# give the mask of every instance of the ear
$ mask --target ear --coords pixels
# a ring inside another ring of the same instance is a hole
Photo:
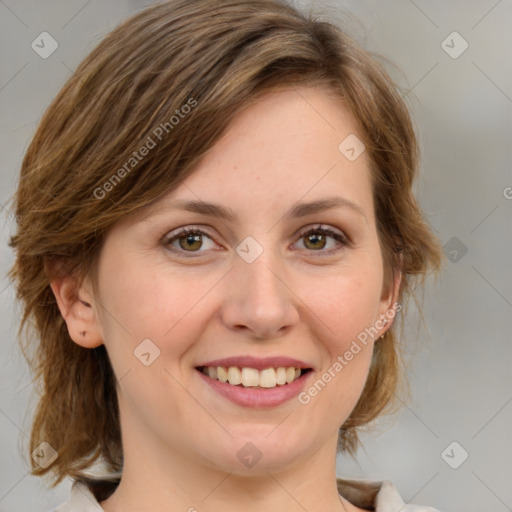
[[[79,345],[86,348],[94,348],[103,344],[103,340],[97,316],[93,307],[94,299],[92,292],[88,292],[92,289],[89,279],[85,279],[83,284],[79,287],[75,277],[71,276],[50,278],[50,285],[54,294],[61,314],[67,325],[69,334],[73,341]]]
[[[381,300],[379,308],[379,316],[375,323],[376,328],[381,331],[378,336],[379,337],[385,334],[392,325],[397,312],[402,309],[398,302],[402,280],[402,272],[398,271],[396,274],[392,285],[387,296],[381,297]]]

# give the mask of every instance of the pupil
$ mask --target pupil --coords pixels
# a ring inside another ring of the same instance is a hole
[[[314,246],[319,240],[320,242],[323,236],[324,235],[317,235],[313,234],[308,236],[308,240],[309,242],[313,242]],[[316,246],[318,246],[317,244]]]
[[[200,235],[198,234],[190,234],[186,236],[186,240],[185,244],[187,247],[188,248],[194,248],[193,246],[195,242],[200,244]]]

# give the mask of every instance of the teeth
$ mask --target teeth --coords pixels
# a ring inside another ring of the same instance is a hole
[[[211,378],[226,383],[237,386],[249,387],[272,388],[283,385],[289,384],[300,377],[301,373],[301,369],[292,367],[267,368],[260,371],[254,368],[246,367],[242,368],[234,367],[203,367],[202,371]]]
[[[276,383],[279,385],[283,385],[287,383],[287,373],[285,368],[281,367],[278,367],[276,371]]]
[[[265,369],[259,372],[259,387],[270,388],[277,386],[277,381],[276,372],[273,367],[268,369]]]
[[[259,385],[259,373],[257,369],[251,368],[243,368],[241,372],[241,383],[246,387],[253,387]]]
[[[241,371],[236,367],[229,367],[227,374],[229,384],[236,385],[241,384]]]
[[[228,381],[228,374],[227,370],[223,367],[217,367],[217,376],[218,380],[224,383]]]

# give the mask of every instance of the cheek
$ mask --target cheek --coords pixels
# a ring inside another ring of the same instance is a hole
[[[328,328],[326,342],[333,357],[345,351],[352,341],[372,327],[377,317],[380,303],[381,283],[382,276],[373,267],[369,267],[365,270],[358,270],[358,272],[348,272],[328,280],[318,293],[315,302],[315,308]]]
[[[336,278],[327,279],[323,286],[317,287],[318,291],[311,299],[312,309],[321,321],[317,321],[318,331],[314,337],[321,341],[321,350],[326,354],[321,369],[302,396],[302,403],[311,405],[336,412],[335,422],[343,422],[355,405],[364,387],[371,361],[376,332],[372,330],[379,310],[382,276],[373,264],[364,269],[360,267],[357,272],[350,270],[339,273]]]
[[[143,340],[149,339],[157,348],[147,345],[156,353],[160,350],[159,363],[169,367],[187,351],[191,340],[198,336],[209,319],[202,311],[204,295],[219,281],[218,276],[205,275],[204,271],[196,276],[192,273],[189,278],[162,262],[154,264],[148,263],[149,258],[143,254],[112,258],[107,253],[99,270],[101,310],[101,322],[105,343],[114,364],[117,360],[120,372],[134,365],[134,354]]]
[[[119,398],[125,412],[136,410],[155,422],[161,421],[162,405],[173,410],[174,420],[179,422],[180,408],[176,405],[188,399],[183,388],[184,382],[176,367],[191,346],[191,341],[197,338],[204,327],[202,323],[200,299],[213,284],[209,279],[203,279],[201,286],[190,286],[197,281],[184,279],[183,273],[170,272],[168,266],[160,264],[152,265],[141,257],[126,257],[105,258],[99,272],[102,307],[101,321],[105,343],[115,374],[119,382]]]
[[[144,263],[143,259],[118,251],[119,256],[114,257],[114,251],[105,254],[99,271],[100,295],[104,312],[101,323],[115,330],[123,330],[131,336],[134,340],[142,337],[160,337],[165,325],[171,323],[173,317],[178,314],[181,303],[178,299],[182,294],[178,279],[173,290],[169,290],[163,277],[161,271]]]

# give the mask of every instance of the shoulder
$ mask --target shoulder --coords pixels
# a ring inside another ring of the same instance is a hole
[[[51,512],[104,512],[99,503],[111,494],[119,482],[117,481],[98,481],[75,481],[71,488],[69,501],[58,506]]]
[[[430,507],[410,504],[405,504],[398,491],[391,481],[350,480],[337,478],[338,492],[349,501],[358,507],[372,509],[376,512],[441,512],[436,509]]]

